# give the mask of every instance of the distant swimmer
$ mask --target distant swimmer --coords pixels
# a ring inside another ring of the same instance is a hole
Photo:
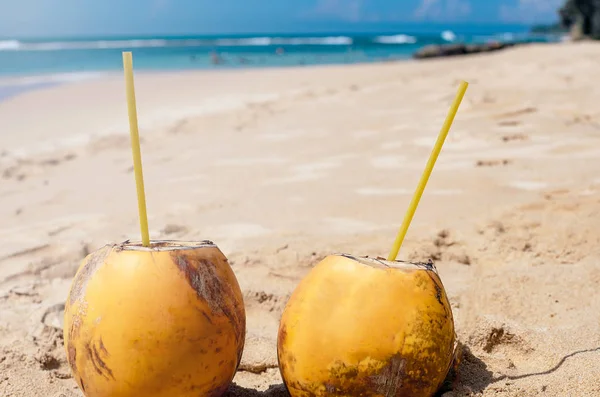
[[[213,50],[210,54],[211,58],[211,63],[215,65],[223,63],[223,60],[217,52]]]
[[[285,52],[284,48],[280,47],[279,46],[276,50],[276,54],[279,55],[283,55]]]

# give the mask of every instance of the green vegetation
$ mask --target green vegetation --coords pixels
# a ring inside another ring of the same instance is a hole
[[[575,39],[587,38],[600,39],[600,0],[566,0],[565,4],[558,12],[560,19],[560,24],[571,31],[571,36]]]

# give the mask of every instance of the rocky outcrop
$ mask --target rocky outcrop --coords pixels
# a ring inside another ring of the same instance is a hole
[[[571,30],[571,36],[574,40],[585,38],[600,39],[600,0],[567,0],[563,7],[558,11],[561,22],[561,24]]]
[[[434,45],[424,46],[413,54],[413,58],[420,59],[461,55],[480,53],[500,50],[515,45],[515,43],[505,43],[495,41],[481,44],[456,44]]]

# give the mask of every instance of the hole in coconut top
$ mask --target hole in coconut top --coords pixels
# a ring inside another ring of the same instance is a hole
[[[340,256],[348,258],[356,261],[364,265],[369,266],[375,268],[379,268],[383,269],[388,268],[392,268],[409,270],[413,270],[416,268],[428,270],[434,270],[435,266],[431,260],[427,263],[421,262],[410,262],[398,260],[394,261],[390,261],[384,258],[379,257],[373,258],[367,256],[363,257],[359,257],[348,254],[337,254]]]
[[[117,248],[122,250],[139,251],[164,251],[185,250],[209,247],[216,247],[216,244],[209,240],[197,241],[188,241],[166,240],[151,240],[149,247],[144,247],[140,241],[132,242],[128,240],[124,242],[116,245]]]

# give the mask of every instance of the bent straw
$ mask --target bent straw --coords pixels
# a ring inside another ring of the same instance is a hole
[[[123,52],[123,61],[127,100],[130,130],[132,152],[133,156],[134,168],[138,202],[139,217],[142,239],[142,244],[145,248],[149,246],[149,235],[145,196],[142,167],[139,135],[137,118],[136,103],[134,87],[132,57],[132,52]]]
[[[454,119],[468,86],[468,82],[462,81],[459,87],[458,92],[450,108],[449,112],[443,125],[420,180],[407,211],[400,229],[388,258],[389,261],[395,261],[406,234],[417,208],[418,204],[423,193],[432,171]]]

